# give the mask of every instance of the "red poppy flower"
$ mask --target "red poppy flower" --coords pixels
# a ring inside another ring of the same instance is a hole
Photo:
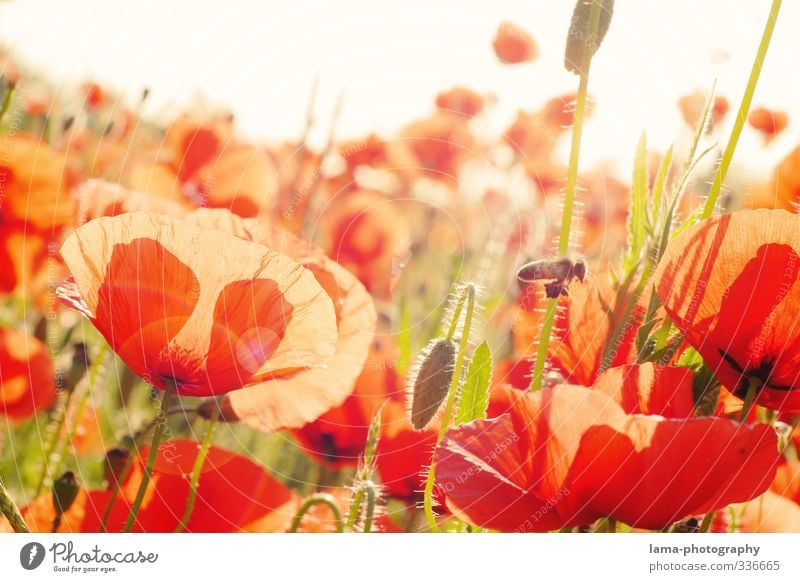
[[[45,268],[48,257],[47,238],[19,224],[0,224],[0,292],[10,293],[19,291],[33,296],[32,290],[47,285],[40,280],[46,275]]]
[[[760,383],[755,401],[766,407],[789,411],[800,411],[800,370],[797,353],[800,346],[800,326],[797,322],[800,288],[797,282],[800,266],[797,250],[800,246],[800,217],[780,210],[746,210],[705,220],[671,241],[655,275],[656,290],[672,320],[722,383],[739,398],[743,398],[751,380]]]
[[[387,402],[383,410],[381,435],[377,448],[376,464],[384,487],[389,495],[407,501],[421,501],[427,471],[436,442],[438,433],[438,422],[422,431],[414,430],[407,418],[405,406],[398,401]]]
[[[111,218],[98,218],[77,229],[62,246],[61,253],[74,278],[74,283],[60,288],[61,299],[87,316],[129,367],[156,387],[164,388],[166,379],[174,379],[178,395],[215,395],[319,365],[333,353],[336,336],[335,316],[331,301],[309,271],[287,257],[261,246],[212,229],[204,229],[185,221],[144,213],[130,213]]]
[[[288,377],[275,379],[229,393],[226,397],[229,414],[258,429],[269,431],[285,428],[297,428],[318,418],[321,414],[342,403],[352,392],[357,379],[364,365],[374,333],[376,314],[372,299],[366,290],[353,275],[327,257],[318,246],[301,240],[285,230],[251,219],[242,219],[229,211],[201,209],[191,214],[187,219],[205,228],[213,228],[262,245],[295,260],[312,274],[333,305],[338,333],[334,353],[322,361],[319,367],[298,372]]]
[[[357,463],[363,453],[367,441],[369,427],[373,418],[383,403],[390,399],[401,400],[400,383],[396,367],[399,356],[397,346],[390,336],[383,336],[373,341],[364,367],[357,379],[352,394],[339,406],[328,411],[316,420],[293,432],[306,453],[329,466],[339,468]]]
[[[45,345],[36,338],[10,329],[0,328],[0,413],[12,419],[21,420],[29,417],[39,410],[51,406],[56,397],[54,370],[50,356]]]
[[[775,111],[760,107],[752,110],[748,116],[748,122],[751,127],[762,134],[766,143],[770,142],[788,126],[789,119],[787,113],[782,111]]]
[[[195,506],[186,528],[186,532],[269,532],[286,530],[298,506],[297,496],[266,472],[263,467],[240,455],[212,446],[209,450],[200,475]],[[161,444],[148,490],[134,526],[134,532],[173,532],[180,522],[190,489],[190,481],[186,476],[191,474],[199,449],[198,442],[178,439]],[[63,517],[59,532],[98,532],[112,494],[110,489],[98,490],[81,490],[73,504]],[[108,533],[122,531],[144,470],[144,461],[150,449],[144,446],[140,456],[133,456],[131,469],[112,507],[106,526]],[[55,513],[49,493],[33,500],[21,513],[33,532],[50,532]]]
[[[503,22],[499,27],[493,42],[494,51],[501,62],[508,64],[515,64],[535,60],[538,55],[538,47],[530,33],[513,23],[509,22]]]
[[[703,513],[755,497],[767,489],[774,476],[777,457],[775,433],[768,425],[744,425],[718,418],[665,419],[659,416],[627,415],[618,403],[599,391],[568,385],[563,385],[533,393],[524,393],[506,388],[511,411],[495,419],[475,421],[449,431],[437,453],[437,480],[452,513],[474,524],[504,531],[544,531],[592,523],[606,516],[640,528],[660,529],[684,517]]]
[[[629,414],[659,415],[669,418],[688,418],[693,416],[694,410],[692,387],[694,375],[692,371],[686,368],[645,363],[640,365],[625,365],[609,369],[598,377],[592,386],[593,389],[604,393],[620,404],[624,411]]]
[[[477,115],[482,111],[484,104],[483,97],[470,89],[463,87],[455,87],[447,91],[439,93],[436,98],[436,106],[441,110],[459,114],[467,118],[471,118]]]

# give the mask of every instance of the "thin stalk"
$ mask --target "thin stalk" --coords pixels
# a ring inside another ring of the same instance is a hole
[[[699,533],[706,533],[709,531],[711,524],[716,512],[711,510],[710,512],[706,513],[699,529]]]
[[[573,123],[571,147],[564,206],[559,239],[558,252],[560,256],[566,256],[569,249],[570,234],[577,182],[579,158],[585,112],[592,53],[588,47],[584,46],[582,58],[581,71]],[[531,390],[535,391],[541,389],[552,329],[554,323],[558,298],[548,300],[531,383]],[[593,0],[589,21],[587,39],[595,38],[597,32],[600,16],[600,0]]]
[[[175,530],[175,534],[184,531],[193,512],[196,501],[200,475],[213,439],[213,437],[218,421],[220,413],[220,407],[218,404],[214,409],[202,442],[201,448],[195,460],[191,477],[189,497],[188,498],[186,508],[180,523]]]
[[[132,529],[137,515],[145,496],[152,474],[160,442],[165,428],[167,424],[167,412],[169,409],[169,405],[176,387],[175,379],[170,378],[165,379],[166,388],[158,415],[145,470],[129,515],[124,527],[124,532],[129,533]]]
[[[336,529],[338,533],[342,533],[344,529],[341,512],[330,494],[316,494],[307,499],[294,517],[289,532],[296,533],[305,515],[313,506],[322,504],[328,506],[333,513],[336,524]]]
[[[730,165],[741,133],[748,115],[752,100],[769,46],[781,6],[783,0],[773,0],[767,21],[764,28],[758,50],[752,66],[746,89],[739,107],[734,125],[706,201],[702,216],[703,220],[709,218],[712,214],[720,194],[723,183]]]
[[[443,415],[426,480],[424,495],[424,510],[426,519],[432,531],[440,532],[433,510],[433,490],[435,482],[435,451],[441,443],[448,428],[453,412],[464,362],[466,355],[475,307],[476,288],[471,284],[466,287],[466,292],[460,300],[454,319],[456,322],[466,295],[467,306],[464,325],[458,353]],[[453,324],[450,331],[454,333]]]
[[[11,498],[1,480],[0,481],[0,511],[8,520],[15,533],[29,533],[29,530],[18,508]]]

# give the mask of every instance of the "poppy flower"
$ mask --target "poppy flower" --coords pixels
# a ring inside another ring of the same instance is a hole
[[[218,395],[251,384],[321,365],[333,352],[336,339],[335,315],[330,299],[309,271],[285,256],[267,248],[212,229],[204,229],[182,220],[145,213],[128,213],[116,217],[95,219],[77,229],[64,243],[60,252],[75,280],[58,289],[63,301],[88,317],[121,358],[136,373],[155,386],[164,389],[167,378],[175,382],[177,394],[196,396]]]
[[[77,189],[77,197],[80,203],[80,208],[88,210],[88,215],[78,217],[78,223],[81,224],[89,220],[103,216],[116,216],[120,214],[132,212],[152,212],[157,214],[175,217],[184,217],[191,207],[187,204],[161,196],[128,189],[119,184],[96,179],[87,181]]]
[[[748,122],[751,127],[763,135],[765,143],[769,143],[787,127],[789,121],[787,112],[770,110],[764,107],[760,107],[752,110],[748,116]]]
[[[438,422],[420,431],[414,430],[407,418],[405,406],[398,401],[390,401],[383,407],[381,434],[376,451],[376,465],[387,494],[402,500],[413,502],[421,500],[426,476],[438,435]]]
[[[659,415],[669,418],[688,418],[694,415],[694,406],[692,389],[694,374],[689,368],[661,365],[650,363],[645,363],[640,365],[627,365],[611,368],[599,376],[591,388],[607,395],[620,404],[624,411],[629,414]]]
[[[0,212],[0,221],[4,226],[9,223],[25,224],[42,232],[54,232],[73,223],[75,210],[69,190],[72,177],[66,169],[66,159],[38,137],[28,133],[18,133],[5,138],[4,153],[0,166],[0,190],[3,202]]]
[[[296,261],[311,273],[318,284],[332,302],[338,331],[334,353],[322,361],[319,367],[298,372],[286,378],[277,378],[229,393],[226,398],[230,416],[261,430],[270,431],[280,428],[297,428],[316,419],[323,413],[340,404],[351,394],[368,354],[375,328],[376,314],[372,299],[361,283],[350,273],[326,256],[320,248],[268,223],[250,219],[243,219],[226,210],[199,209],[190,215],[187,220],[204,227],[217,229],[243,239],[257,243]]]
[[[7,293],[20,292],[29,296],[35,296],[33,291],[46,287],[47,283],[43,280],[46,276],[46,268],[49,256],[48,249],[48,241],[49,237],[41,234],[32,229],[26,229],[24,224],[14,223],[4,224],[0,223],[0,292]]]
[[[797,250],[800,246],[800,217],[781,210],[745,210],[702,221],[671,241],[654,276],[655,288],[668,314],[690,345],[696,349],[723,385],[739,398],[744,398],[751,381],[758,383],[756,402],[765,407],[792,412],[800,410],[800,368],[797,364],[797,350],[800,345],[800,328],[796,320],[800,296],[800,286],[797,282],[800,266]]]
[[[748,502],[731,505],[729,509],[733,514],[737,528],[736,531],[747,533],[800,533],[800,505],[790,499],[769,490]],[[731,519],[721,512],[717,514],[723,523],[718,527],[713,526],[711,531],[720,532],[729,532]]]
[[[538,56],[538,47],[531,34],[519,26],[510,22],[503,22],[499,26],[495,37],[493,41],[493,47],[496,55],[501,62],[507,64],[516,64],[535,60]]]
[[[330,467],[340,468],[357,464],[364,450],[367,441],[369,428],[373,418],[383,403],[390,399],[399,401],[402,397],[400,385],[401,381],[397,372],[398,349],[391,336],[380,336],[373,341],[365,364],[355,383],[353,391],[341,405],[328,411],[314,421],[293,432],[305,452]]]
[[[604,349],[611,326],[611,316],[607,309],[614,310],[616,305],[622,306],[632,298],[615,288],[605,274],[599,274],[583,282],[573,281],[569,287],[569,295],[559,297],[559,304],[562,308],[557,312],[555,327],[558,331],[551,338],[550,355],[554,370],[563,374],[569,383],[591,386],[596,379],[602,363]],[[535,356],[540,335],[543,318],[544,293],[541,284],[531,285],[532,291],[525,293],[523,302],[518,305],[514,336],[515,347],[517,354]],[[632,363],[635,357],[635,339],[649,297],[642,297],[631,309],[631,315],[623,330],[619,344],[606,364],[606,368]]]
[[[684,120],[689,126],[693,128],[699,123],[707,101],[707,96],[700,92],[696,92],[679,98],[678,105]],[[717,125],[722,121],[727,113],[730,107],[728,100],[722,96],[715,96],[711,108],[711,125]]]
[[[619,404],[600,391],[571,385],[562,385],[532,393],[506,389],[510,412],[492,420],[480,420],[449,430],[437,453],[437,483],[446,496],[446,504],[455,515],[471,523],[503,531],[544,531],[594,523],[598,518],[611,517],[637,528],[660,529],[682,518],[715,510],[731,503],[749,500],[764,492],[774,476],[777,457],[775,432],[767,425],[745,425],[714,417],[679,419],[626,414]]]
[[[11,329],[0,328],[0,414],[15,420],[22,420],[31,416],[37,411],[52,405],[56,397],[54,367],[46,346],[36,338]]]
[[[784,209],[795,213],[800,197],[800,147],[797,147],[784,157],[775,169],[771,179],[763,183],[756,183],[751,191],[746,194],[746,203],[748,207],[753,208]]]
[[[358,191],[346,195],[342,201],[334,201],[321,219],[329,239],[324,249],[330,257],[357,277],[373,295],[382,298],[389,296],[398,275],[398,265],[408,250],[409,227],[398,207],[382,194],[366,191]]]
[[[447,111],[461,115],[467,118],[471,118],[476,116],[482,111],[484,104],[483,97],[470,89],[463,87],[453,87],[452,89],[439,93],[436,98],[436,105],[440,110]]]
[[[286,530],[298,506],[298,499],[293,493],[253,461],[213,445],[209,450],[200,475],[195,506],[186,528],[186,532],[269,532]],[[151,482],[133,529],[137,532],[173,532],[180,522],[190,489],[190,481],[186,476],[191,474],[199,449],[198,442],[179,439],[160,444]],[[63,517],[59,532],[98,532],[112,494],[110,483],[108,489],[81,490],[73,504]],[[143,447],[141,454],[132,458],[132,466],[112,506],[106,526],[108,532],[121,532],[143,473],[149,447]],[[32,532],[50,532],[55,514],[51,497],[49,493],[35,499],[21,512]]]

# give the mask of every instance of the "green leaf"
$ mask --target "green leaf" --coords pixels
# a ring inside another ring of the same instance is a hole
[[[647,166],[647,146],[646,137],[643,132],[638,143],[634,165],[631,199],[631,206],[629,218],[629,248],[624,260],[624,271],[626,275],[631,274],[639,263],[646,242],[647,230],[647,199],[648,189]]]
[[[662,212],[663,195],[665,188],[666,180],[672,161],[673,147],[671,144],[665,155],[660,166],[654,183],[653,194],[653,215],[652,219],[653,229],[655,230]]]
[[[467,372],[466,380],[460,395],[456,420],[456,426],[473,420],[485,418],[489,400],[489,390],[492,371],[492,358],[490,348],[485,340],[476,349]]]

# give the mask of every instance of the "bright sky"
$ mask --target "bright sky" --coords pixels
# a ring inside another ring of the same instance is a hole
[[[430,111],[435,93],[458,83],[499,96],[493,120],[500,128],[520,107],[532,109],[556,94],[575,90],[577,79],[562,68],[563,50],[573,1],[499,0],[472,2],[461,0],[406,0],[400,3],[365,0],[255,2],[211,0],[178,1],[18,0],[0,3],[0,40],[57,82],[79,82],[91,77],[121,92],[132,104],[145,86],[151,89],[151,113],[177,110],[201,94],[210,104],[225,106],[236,114],[239,128],[249,137],[271,141],[300,135],[309,93],[317,73],[320,79],[317,111],[323,135],[339,92],[346,91],[339,136],[356,137],[370,131],[389,132]],[[640,131],[647,131],[649,142],[663,149],[673,141],[686,139],[675,103],[680,96],[718,81],[718,93],[727,96],[735,108],[741,96],[771,1],[732,2],[724,0],[617,0],[611,29],[593,64],[590,91],[598,102],[594,118],[586,128],[584,160],[618,159],[627,174]],[[796,23],[800,21],[800,2],[789,1],[784,4],[754,103],[788,110],[792,123],[786,135],[774,143],[766,156],[772,159],[800,141],[800,83],[790,81],[796,75],[799,50]],[[498,23],[508,19],[530,30],[541,48],[538,61],[522,66],[501,66],[490,48]],[[754,135],[746,134],[740,152],[759,165],[766,159]],[[724,126],[721,139],[726,140],[730,127]]]

